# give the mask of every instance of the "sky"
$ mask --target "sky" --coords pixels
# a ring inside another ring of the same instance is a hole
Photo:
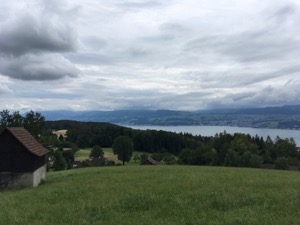
[[[143,109],[197,110],[219,108],[261,107],[300,104],[300,1],[296,0],[119,0],[28,0],[24,1],[14,0],[7,1],[1,0],[0,9],[0,110],[7,109],[15,111],[30,110],[38,111],[51,110],[98,110]]]

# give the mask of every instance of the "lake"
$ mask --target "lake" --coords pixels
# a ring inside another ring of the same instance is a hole
[[[293,138],[298,146],[300,147],[300,130],[291,130],[275,129],[255,128],[241,127],[219,126],[127,126],[134,129],[147,130],[147,129],[158,130],[169,131],[179,133],[181,132],[186,133],[190,133],[194,135],[209,136],[213,136],[217,133],[223,132],[225,131],[230,134],[239,133],[249,134],[253,136],[257,135],[266,139],[268,135],[274,140],[278,136],[283,139],[288,138]]]

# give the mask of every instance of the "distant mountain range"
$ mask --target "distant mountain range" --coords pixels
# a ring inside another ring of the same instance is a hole
[[[216,109],[210,110],[188,111],[158,110],[126,110],[104,111],[41,111],[42,115],[49,121],[54,120],[70,120],[96,122],[106,122],[124,125],[158,125],[162,126],[185,125],[198,125],[231,126],[247,127],[268,128],[295,129],[300,129],[300,105],[289,105],[285,106],[277,107],[253,108],[231,109]]]

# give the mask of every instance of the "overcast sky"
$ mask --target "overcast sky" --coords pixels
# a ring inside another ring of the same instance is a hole
[[[155,109],[194,110],[215,108],[258,107],[292,104],[300,104],[300,1],[296,0],[138,0],[66,0],[10,0],[1,2],[0,7],[0,109],[19,110],[29,109],[36,110],[103,110],[126,109]]]

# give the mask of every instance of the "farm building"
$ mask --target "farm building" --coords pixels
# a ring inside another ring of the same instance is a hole
[[[159,162],[155,160],[150,156],[148,156],[145,160],[140,163],[140,165],[157,165]]]
[[[41,180],[45,179],[46,175],[46,155],[49,151],[41,145],[25,128],[21,127],[12,127],[10,128],[5,128],[0,134],[0,189],[6,188],[19,187],[34,187],[38,186]]]

